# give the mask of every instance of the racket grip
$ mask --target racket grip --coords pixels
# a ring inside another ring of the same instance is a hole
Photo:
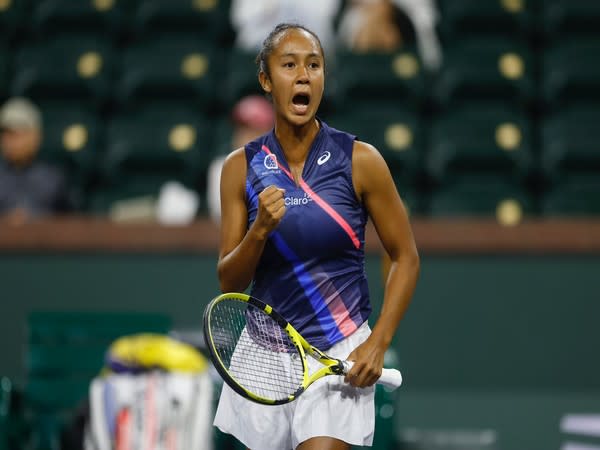
[[[376,381],[376,384],[380,384],[392,390],[396,389],[401,386],[403,379],[400,371],[396,369],[384,368],[383,367],[381,377]],[[354,363],[351,361],[344,361],[344,370],[346,374],[350,370]]]
[[[400,371],[396,369],[388,369],[384,368],[380,377],[377,382],[377,384],[382,384],[382,385],[391,389],[396,389],[401,386],[403,379]]]

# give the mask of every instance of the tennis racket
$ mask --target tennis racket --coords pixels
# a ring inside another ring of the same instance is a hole
[[[212,362],[223,379],[233,390],[244,397],[261,404],[276,405],[288,403],[296,399],[313,383],[320,378],[331,375],[345,375],[354,363],[330,357],[310,344],[279,314],[272,307],[253,297],[240,293],[225,293],[214,298],[204,310],[204,334]],[[402,384],[402,374],[396,369],[383,369],[382,375],[377,382],[394,389]],[[324,365],[312,374],[308,369],[307,354]]]

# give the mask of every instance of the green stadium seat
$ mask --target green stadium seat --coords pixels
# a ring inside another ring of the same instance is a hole
[[[375,146],[383,156],[394,175],[407,181],[414,180],[418,174],[420,158],[424,149],[422,130],[419,116],[416,111],[403,108],[400,102],[393,104],[387,104],[374,102],[368,108],[366,104],[359,110],[355,109],[348,109],[347,113],[341,112],[331,116],[327,122],[333,127],[343,130],[347,130],[356,135],[359,139]]]
[[[9,89],[9,78],[11,59],[11,52],[4,45],[0,43],[0,101],[5,99],[8,93]]]
[[[430,197],[428,209],[430,216],[434,218],[447,217],[485,217],[494,218],[503,225],[515,225],[519,223],[526,217],[537,212],[535,201],[532,195],[520,185],[515,183],[511,180],[500,177],[480,176],[474,175],[464,177],[434,190]]]
[[[43,34],[48,34],[67,29],[71,31],[102,31],[110,33],[116,33],[123,19],[123,13],[121,5],[123,0],[91,0],[86,1],[78,0],[38,0],[33,2],[29,25],[33,32]]]
[[[541,152],[540,163],[543,174],[548,182],[555,182],[565,175],[574,175],[594,172],[600,175],[600,153],[597,148],[600,141],[600,103],[591,104],[586,103],[558,110],[542,120],[541,127]]]
[[[111,45],[105,40],[97,36],[85,34],[63,34],[47,40],[26,44],[17,51],[14,67],[14,74],[11,87],[11,94],[32,97],[38,100],[61,99],[69,98],[88,99],[102,104],[108,99],[111,89],[112,61],[112,52]]]
[[[213,45],[202,40],[196,35],[181,34],[177,36],[173,34],[140,41],[125,48],[122,54],[120,72],[115,88],[116,99],[124,104],[156,99],[172,99],[176,98],[194,101],[208,109],[214,99],[215,91],[216,73],[219,69],[219,59]]]
[[[24,448],[25,438],[29,434],[30,427],[23,402],[23,394],[21,384],[6,376],[0,376],[0,450],[12,450]]]
[[[91,374],[95,374],[99,373],[103,366],[104,360],[104,353],[107,347],[106,342],[100,343],[83,344],[74,346],[74,351],[78,351],[78,357],[74,359],[71,353],[65,352],[62,344],[57,345],[41,344],[30,344],[26,357],[26,370],[29,375],[33,377],[39,377],[64,376],[66,372],[69,377],[87,377]]]
[[[70,188],[70,202],[73,207],[80,209],[85,205],[85,193],[95,174],[98,154],[98,147],[102,134],[102,130],[98,116],[93,109],[82,104],[69,102],[48,102],[40,105],[43,117],[44,129],[40,159],[61,166],[67,175]]]
[[[22,31],[25,26],[28,10],[28,0],[5,0],[0,3],[0,38],[5,42],[12,40],[18,32]]]
[[[156,198],[162,186],[169,181],[177,181],[191,189],[198,189],[213,154],[211,144],[210,125],[204,115],[192,106],[169,103],[154,103],[150,105],[124,110],[110,119],[107,126],[106,139],[106,148],[100,163],[100,184],[94,188],[90,198],[90,207],[93,212],[104,213],[109,211],[115,203],[123,200],[142,199],[145,209]]]
[[[546,217],[600,217],[600,181],[597,172],[594,174],[575,174],[562,177],[561,180],[553,184],[543,195],[541,205],[542,215]]]
[[[9,435],[10,419],[12,388],[12,382],[8,377],[0,377],[0,450],[9,450]]]
[[[222,100],[222,105],[224,110],[229,111],[234,104],[241,98],[247,95],[262,95],[263,92],[258,80],[258,68],[255,63],[256,52],[251,52],[233,47],[229,52],[227,63],[228,69],[227,74],[223,82],[223,90],[224,96]]]
[[[163,333],[168,332],[172,322],[169,317],[160,313],[123,312],[111,311],[34,311],[28,315],[27,332],[27,339],[30,346],[46,346],[50,347],[61,345],[67,348],[85,345],[108,345],[117,337],[143,331],[147,331]]]
[[[442,184],[468,174],[484,174],[508,176],[523,182],[530,174],[533,167],[532,126],[526,114],[503,104],[491,103],[476,103],[452,109],[434,119],[430,131],[429,150],[425,159],[425,169],[431,180]]]
[[[65,377],[65,371],[58,377],[54,378],[30,376],[26,386],[26,395],[28,406],[35,410],[42,412],[59,411],[63,412],[66,410],[74,408],[80,403],[86,399],[86,395],[89,389],[89,383],[98,372],[85,377],[73,377],[69,376]],[[81,354],[73,353],[73,357],[79,357]]]
[[[107,179],[120,179],[137,172],[144,172],[158,174],[176,175],[182,181],[193,182],[199,171],[207,168],[212,154],[209,130],[209,123],[204,115],[192,106],[182,105],[164,102],[122,111],[111,118],[107,126],[106,141],[106,149],[102,166],[103,175]]]
[[[546,37],[552,40],[557,38],[562,40],[565,36],[584,33],[595,34],[598,32],[598,23],[600,23],[600,3],[595,1],[585,0],[544,0],[539,2],[541,10],[540,15],[542,25],[542,29]]]
[[[433,82],[432,91],[432,97],[435,103],[445,106],[455,101],[475,100],[487,98],[504,100],[509,98],[522,103],[530,102],[535,97],[534,86],[534,71],[532,55],[529,46],[517,39],[498,37],[482,37],[457,41],[451,45],[445,50],[443,64]]]
[[[541,92],[543,100],[552,107],[571,102],[584,101],[594,98],[600,101],[600,61],[597,57],[600,53],[600,37],[593,38],[569,38],[547,48],[543,54],[541,72]]]
[[[178,181],[177,174],[164,173],[160,174],[149,174],[145,172],[131,174],[126,178],[115,180],[103,181],[89,191],[87,206],[88,211],[93,214],[110,217],[113,221],[122,222],[155,222],[157,203],[161,189],[167,182]],[[194,188],[189,184],[184,184],[188,188]]]
[[[380,100],[419,104],[423,93],[425,76],[421,63],[416,52],[412,48],[391,53],[356,53],[344,51],[339,52],[336,59],[335,65],[331,70],[331,75],[328,79],[333,86],[327,86],[326,90],[331,87],[334,91],[334,100],[338,109],[355,108],[357,104]]]
[[[394,424],[396,420],[396,411],[395,404],[397,400],[397,393],[381,385],[375,385],[375,429],[377,430],[374,435],[373,448],[378,449],[390,449],[395,448],[396,438],[395,434],[396,430]],[[384,363],[386,367],[395,367],[399,366],[398,358],[396,354],[393,350],[388,350],[385,354]]]
[[[438,0],[441,20],[439,29],[443,37],[450,41],[474,34],[483,35],[492,33],[510,35],[516,32],[528,32],[532,25],[532,0],[496,0],[492,1],[472,0]]]
[[[201,33],[202,40],[209,40],[216,42],[228,35],[229,16],[229,0],[137,0],[133,8],[130,26],[133,35],[145,35],[149,36],[157,32],[178,32],[187,31]]]
[[[232,147],[232,138],[234,131],[234,125],[229,114],[216,115],[213,128],[212,145],[214,156],[227,154],[234,150]]]
[[[28,346],[26,360],[26,372],[25,399],[32,423],[32,434],[29,438],[33,449],[49,449],[58,448],[59,437],[61,429],[67,423],[77,407],[87,398],[90,382],[99,372],[102,367],[105,353],[111,343],[117,338],[124,335],[142,332],[168,333],[171,324],[167,315],[157,313],[99,312],[89,311],[33,311],[27,318]]]

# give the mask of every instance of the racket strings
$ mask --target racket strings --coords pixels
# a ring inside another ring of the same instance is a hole
[[[250,308],[246,313],[247,330],[250,336],[260,345],[274,352],[278,352],[297,353],[297,349],[285,331],[269,316],[256,308]]]
[[[296,392],[303,382],[304,367],[297,349],[285,331],[268,315],[261,310],[240,301],[222,301],[216,305],[211,314],[211,329],[214,347],[221,361],[234,381],[245,389],[261,397],[272,400],[281,400]]]

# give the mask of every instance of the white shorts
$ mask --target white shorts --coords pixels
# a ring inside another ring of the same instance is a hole
[[[224,384],[213,424],[223,432],[231,434],[251,450],[293,450],[301,443],[313,437],[322,436],[332,437],[346,442],[352,445],[365,446],[372,445],[375,422],[374,386],[366,388],[355,388],[344,382],[343,376],[329,376],[316,381],[296,400],[287,404],[274,406],[255,403],[234,392],[228,385]],[[326,352],[329,356],[344,359],[371,334],[371,330],[366,322],[349,337],[337,343]],[[312,372],[323,366],[308,356],[309,370]]]

